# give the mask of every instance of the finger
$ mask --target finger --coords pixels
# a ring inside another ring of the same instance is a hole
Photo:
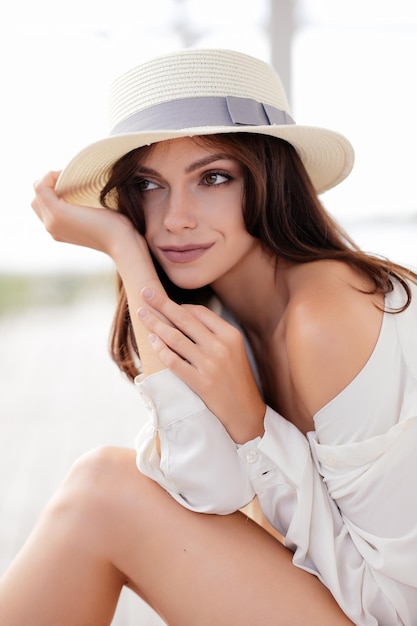
[[[49,171],[40,179],[34,182],[33,186],[36,193],[42,193],[45,187],[54,189],[58,180],[60,173],[59,171]]]
[[[208,338],[208,333],[211,333],[200,320],[196,318],[192,312],[183,306],[181,306],[168,298],[164,293],[154,290],[145,287],[141,292],[143,298],[154,310],[159,312],[173,324],[173,326],[182,331],[186,336],[190,338],[196,343],[204,343]]]
[[[206,307],[199,305],[183,305],[198,319],[211,334],[211,339],[205,350],[207,355],[217,354],[218,358],[222,354],[226,359],[229,352],[242,355],[246,355],[246,350],[244,338],[240,329],[236,326],[225,320],[215,313]]]
[[[46,174],[43,178],[34,183],[35,196],[31,204],[32,207],[38,216],[41,217],[43,210],[58,201],[58,198],[54,190],[55,188],[56,182],[59,176],[59,172],[51,171]]]
[[[151,333],[151,336],[156,336],[167,347],[179,357],[195,365],[198,361],[198,349],[193,341],[180,330],[168,324],[152,312],[143,307],[138,310],[138,316],[141,321]],[[156,347],[160,347],[160,343],[156,343]]]
[[[57,178],[54,172],[51,172],[35,184],[35,190],[36,198],[43,204],[48,206],[52,204],[63,203],[64,201],[59,198],[55,190],[55,186]]]
[[[170,369],[177,368],[182,364],[186,364],[189,369],[191,366],[191,364],[185,360],[167,345],[160,337],[153,333],[151,333],[148,338],[153,348],[160,358],[164,365]]]
[[[39,218],[41,218],[41,211],[37,197],[35,196],[31,203],[31,206],[34,211]]]
[[[197,319],[211,332],[216,335],[223,336],[228,332],[228,329],[236,328],[213,311],[205,306],[201,305],[184,304],[182,307],[189,311]]]
[[[149,336],[149,340],[158,357],[162,363],[188,385],[192,389],[197,393],[198,391],[198,386],[199,372],[193,365],[193,364],[179,356],[176,352],[172,350],[164,343],[160,337],[152,333]]]

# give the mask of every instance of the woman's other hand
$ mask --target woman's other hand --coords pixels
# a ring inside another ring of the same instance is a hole
[[[241,332],[204,306],[186,305],[177,305],[162,292],[149,289],[144,289],[141,296],[150,305],[138,311],[139,318],[150,332],[150,340],[161,361],[190,387],[198,395],[223,424],[236,443],[243,443],[263,434],[263,421],[266,408],[260,394],[247,357],[243,338]],[[154,311],[164,316],[172,325],[165,323]]]

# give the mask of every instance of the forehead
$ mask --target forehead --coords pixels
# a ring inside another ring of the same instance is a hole
[[[184,166],[185,169],[192,164],[201,162],[202,164],[206,161],[221,159],[233,159],[226,145],[219,141],[208,138],[192,137],[184,137],[176,139],[172,139],[153,144],[147,152],[141,159],[141,165],[153,169],[158,170],[163,167],[178,166]]]
[[[158,160],[167,158],[171,155],[180,155],[194,149],[197,145],[194,139],[190,137],[182,137],[182,138],[166,140],[153,144],[147,155],[146,159],[158,159]]]
[[[201,152],[209,154],[215,150],[214,146],[204,145],[195,138],[191,137],[183,137],[175,139],[171,139],[153,144],[150,148],[151,148],[145,158],[146,160],[151,159],[161,160],[162,159],[166,159],[172,156],[179,156]]]

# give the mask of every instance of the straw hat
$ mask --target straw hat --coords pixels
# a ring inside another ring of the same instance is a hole
[[[321,193],[342,181],[351,171],[354,159],[353,148],[346,138],[335,132],[322,128],[296,125],[290,115],[287,98],[279,77],[269,65],[260,60],[239,52],[217,49],[186,49],[148,61],[126,73],[114,82],[110,97],[110,136],[94,143],[77,154],[62,172],[57,185],[58,194],[71,203],[100,207],[99,194],[107,181],[113,164],[122,156],[135,148],[173,138],[222,133],[256,133],[281,138],[292,144],[300,156],[317,192]]]

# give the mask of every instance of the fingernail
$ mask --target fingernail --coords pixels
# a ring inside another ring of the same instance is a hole
[[[141,293],[144,298],[149,299],[154,295],[154,294],[153,290],[147,287],[145,287],[142,291]]]
[[[149,314],[145,308],[139,308],[137,311],[138,316],[143,319]]]
[[[155,343],[157,340],[157,336],[154,334],[150,334],[148,337],[148,338],[151,343]]]

